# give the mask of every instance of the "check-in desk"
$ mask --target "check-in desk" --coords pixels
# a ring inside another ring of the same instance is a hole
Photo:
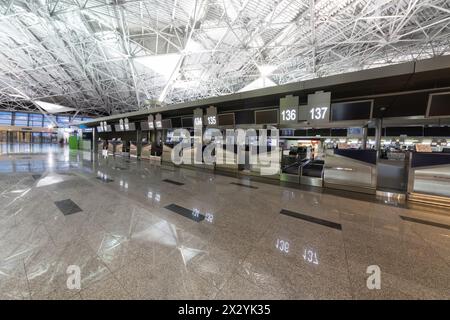
[[[139,157],[138,156],[138,152],[137,143],[134,141],[130,141],[130,152],[129,150],[130,157],[135,158]]]
[[[206,147],[207,146],[202,146],[202,147],[198,152],[201,154],[197,155],[198,158],[200,163],[195,163],[194,158],[195,155],[194,146],[189,146],[191,147],[184,147],[181,155],[183,159],[183,163],[180,165],[181,167],[194,168],[200,168],[205,169],[214,170],[214,164],[206,164],[204,160],[203,159],[203,151]]]
[[[161,159],[163,163],[169,164],[173,164],[172,159],[172,151],[174,147],[174,145],[172,144],[166,144],[166,142],[163,146]]]
[[[141,149],[141,151],[140,158],[143,159],[149,160],[151,155],[152,147],[151,143],[146,142],[142,142]]]
[[[115,156],[122,156],[124,154],[123,149],[124,146],[122,142],[121,141],[113,143],[115,144],[114,153]]]
[[[142,159],[149,160],[152,165],[161,165],[161,156],[157,153],[157,149],[152,149],[152,144],[147,142],[142,142],[141,149],[140,159]]]
[[[216,152],[216,162],[215,169],[219,171],[235,173],[237,174],[238,170],[237,151],[237,146],[235,145],[232,147],[228,146],[228,150],[226,145],[222,145],[222,149],[220,152]]]
[[[324,161],[322,160],[314,160],[306,159],[298,160],[294,157],[284,157],[282,164],[282,171],[280,175],[280,179],[281,181],[297,183],[304,185],[319,187],[323,187]]]
[[[115,143],[112,141],[108,141],[108,148],[107,148],[109,156],[110,155],[114,155],[115,149]]]
[[[324,167],[325,162],[322,160],[309,160],[303,164],[300,168],[300,184],[318,187],[323,187],[323,183]]]
[[[406,193],[407,183],[407,167],[405,157],[404,158],[400,158],[378,159],[377,166],[377,190],[382,191],[391,192],[404,195]]]
[[[279,180],[280,178],[280,169],[279,164],[281,160],[281,151],[274,147],[269,146],[264,150],[258,146],[257,149],[257,155],[255,155],[256,158],[252,164],[251,159],[250,151],[246,151],[249,155],[245,157],[249,160],[250,175]]]
[[[375,150],[338,149],[334,149],[331,153],[326,154],[324,170],[324,186],[330,188],[339,189],[372,194],[376,194],[377,178],[377,154]]]
[[[122,155],[123,145],[122,141],[109,141],[108,144],[108,154],[116,156],[116,155],[120,156]]]
[[[408,189],[408,200],[436,205],[446,206],[450,206],[450,154],[446,153],[432,153],[428,152],[424,153],[418,152],[413,152],[410,157],[409,166]]]
[[[105,146],[105,140],[101,140],[97,141],[97,152],[102,154],[103,152],[103,150]]]

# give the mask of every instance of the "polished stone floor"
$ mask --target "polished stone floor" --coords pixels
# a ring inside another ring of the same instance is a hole
[[[73,152],[56,146],[32,150],[3,148],[0,157],[0,299],[450,299],[450,215],[359,200],[333,194],[319,193],[213,174],[208,172],[155,166],[147,162],[117,158],[100,159],[88,152]],[[367,267],[375,264],[381,269],[381,288],[369,290],[367,284]],[[67,269],[72,264],[81,269],[81,289],[68,289]]]

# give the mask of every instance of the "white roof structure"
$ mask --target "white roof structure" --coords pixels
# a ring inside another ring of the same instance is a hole
[[[450,1],[444,0],[147,0],[140,1],[132,0],[0,0],[0,108],[32,108],[30,101],[42,101],[76,109],[80,113],[106,115],[152,108],[162,104],[175,103],[228,94],[255,88],[289,83],[303,80],[438,56],[450,53]]]

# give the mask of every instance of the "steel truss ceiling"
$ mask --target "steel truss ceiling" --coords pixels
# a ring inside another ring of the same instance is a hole
[[[234,93],[256,80],[266,79],[268,83],[283,84],[307,79],[447,54],[450,50],[450,1],[446,0],[235,0],[159,0],[137,1],[113,0],[60,0],[44,1],[0,0],[0,104],[7,108],[37,109],[29,100],[40,100],[75,108],[81,113],[105,115],[153,107],[157,101],[172,103]]]

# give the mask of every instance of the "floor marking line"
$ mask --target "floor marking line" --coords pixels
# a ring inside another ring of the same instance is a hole
[[[404,216],[400,216],[400,217],[402,220],[420,224],[422,224],[436,227],[443,228],[449,230],[450,230],[450,226],[445,224],[440,223],[416,218]]]
[[[306,221],[325,226],[339,230],[343,230],[341,224],[326,220],[306,215],[296,212],[284,209],[280,210],[280,214],[286,215]]]

